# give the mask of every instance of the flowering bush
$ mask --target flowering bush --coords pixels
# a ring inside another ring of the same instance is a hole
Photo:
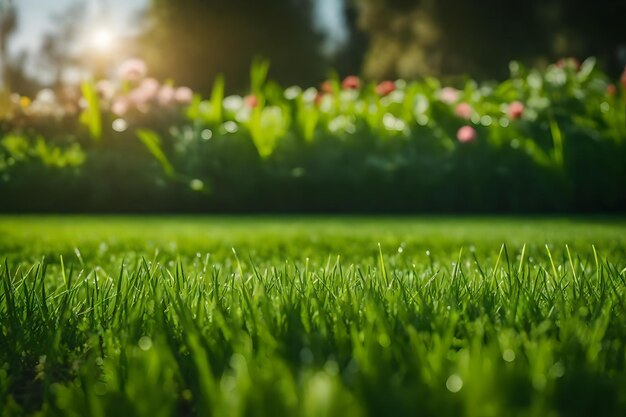
[[[147,69],[142,61],[135,59],[123,63],[119,71],[119,79],[115,80],[104,79],[97,82],[96,87],[99,98],[99,107],[106,112],[118,117],[131,120],[142,119],[143,123],[147,119],[158,120],[166,116],[179,116],[181,106],[189,105],[193,100],[193,91],[187,87],[175,87],[169,83],[162,84],[156,79],[146,77]]]
[[[205,99],[188,89],[149,78],[144,63],[134,59],[121,66],[116,79],[83,84],[82,99],[76,101],[75,109],[81,109],[80,126],[76,114],[68,111],[75,123],[49,135],[12,124],[4,131],[45,138],[50,144],[69,134],[72,143],[87,149],[84,172],[106,160],[115,166],[114,172],[127,172],[129,165],[136,167],[133,177],[114,180],[137,182],[138,197],[153,189],[158,208],[228,209],[377,210],[381,209],[416,210],[623,210],[626,206],[622,183],[626,183],[626,116],[624,76],[615,84],[589,58],[582,63],[567,58],[543,70],[530,70],[512,62],[511,77],[503,82],[479,84],[472,80],[453,87],[435,79],[410,82],[402,80],[367,83],[355,76],[326,80],[319,88],[282,87],[267,81],[268,63],[259,62],[252,68],[250,91],[243,95],[225,95],[223,78],[216,79],[211,96]],[[14,122],[30,112],[57,118],[45,94],[29,103],[27,98],[13,97],[14,112],[7,118]]]

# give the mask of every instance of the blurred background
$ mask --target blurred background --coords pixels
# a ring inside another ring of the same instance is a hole
[[[437,212],[577,212],[626,212],[626,31],[623,24],[626,0],[529,0],[522,2],[485,0],[0,0],[0,211],[19,212]]]
[[[514,59],[532,67],[545,66],[561,57],[596,57],[609,74],[618,74],[626,63],[626,32],[623,26],[626,2],[621,0],[598,0],[591,2],[564,0],[529,0],[522,2],[506,2],[498,0],[289,0],[4,0],[0,0],[0,66],[2,86],[26,95],[32,95],[42,88],[78,83],[87,75],[105,76],[125,59],[138,56],[146,61],[152,75],[162,79],[170,77],[200,93],[208,93],[217,73],[227,74],[227,91],[241,92],[248,83],[251,61],[259,55],[272,62],[270,77],[283,85],[319,85],[333,69],[340,76],[358,74],[369,80],[468,75],[478,79],[501,79],[508,75],[508,63]]]

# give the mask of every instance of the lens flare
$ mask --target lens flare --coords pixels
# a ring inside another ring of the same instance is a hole
[[[100,51],[106,51],[110,50],[113,46],[114,42],[114,38],[113,33],[109,30],[104,28],[100,28],[93,33],[92,40],[92,46]]]

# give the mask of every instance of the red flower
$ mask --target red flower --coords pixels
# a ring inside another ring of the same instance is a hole
[[[462,143],[467,143],[472,142],[477,139],[477,134],[476,130],[472,127],[467,125],[462,127],[457,131],[457,137],[458,141]]]
[[[318,92],[315,97],[314,100],[314,104],[316,105],[320,105],[323,99],[326,94],[323,92]]]
[[[375,89],[376,94],[377,94],[382,97],[387,95],[396,90],[396,86],[394,82],[392,81],[386,80],[388,81],[383,81],[376,86]]]
[[[244,97],[244,103],[246,107],[251,108],[255,108],[259,105],[259,101],[258,98],[254,95],[248,95]]]
[[[626,89],[626,66],[624,70],[624,71],[621,76],[620,81],[620,82],[624,89]]]
[[[332,94],[333,92],[333,86],[331,82],[327,80],[321,84],[321,88],[320,89],[323,93]]]
[[[358,89],[360,86],[360,79],[356,76],[352,75],[345,78],[342,83],[342,88],[345,89]]]
[[[525,108],[524,104],[522,102],[518,101],[513,101],[515,102],[510,103],[507,110],[508,115],[510,119],[515,120],[519,119],[523,115]]]
[[[617,93],[617,88],[615,84],[609,84],[608,86],[607,84],[606,92],[608,95],[613,96]]]
[[[473,113],[473,109],[472,108],[468,103],[464,102],[462,102],[457,105],[455,109],[455,114],[459,117],[465,119],[470,119]]]

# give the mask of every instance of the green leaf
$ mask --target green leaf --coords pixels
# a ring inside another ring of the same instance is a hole
[[[251,68],[250,76],[251,86],[251,90],[254,94],[259,95],[261,94],[263,85],[266,81],[268,72],[269,72],[270,64],[268,60],[260,58],[258,58],[253,61]]]
[[[29,151],[29,144],[27,139],[23,136],[15,133],[11,133],[4,137],[0,142],[2,146],[11,157],[17,160],[21,160],[26,158]]]
[[[577,74],[578,82],[582,82],[586,81],[593,72],[596,66],[597,60],[593,57],[588,57],[582,64]]]
[[[553,160],[535,143],[532,139],[528,139],[523,141],[524,147],[528,155],[530,155],[535,162],[539,165],[545,167],[553,167]]]
[[[150,152],[157,160],[161,165],[163,169],[168,176],[173,176],[174,172],[174,168],[173,167],[167,158],[161,147],[161,140],[158,134],[152,130],[144,129],[137,129],[136,134],[142,143],[147,147]]]
[[[306,142],[313,142],[315,135],[315,131],[318,124],[320,113],[316,108],[304,102],[301,96],[299,99],[297,117],[298,117],[297,121],[300,129],[300,131]]]
[[[102,125],[100,107],[100,100],[95,85],[92,81],[84,81],[81,86],[82,95],[86,102],[86,106],[80,116],[80,122],[87,127],[91,136],[95,140],[100,140],[102,133]]]
[[[256,108],[253,113],[250,120],[249,127],[251,136],[260,156],[263,158],[270,156],[278,144],[279,139],[285,136],[289,128],[290,120],[285,110],[277,106],[271,106],[264,108]]]
[[[224,78],[222,75],[218,75],[215,79],[211,95],[210,104],[211,104],[208,118],[208,122],[217,124],[222,122],[222,104],[224,96]]]
[[[553,141],[553,155],[555,163],[560,167],[564,166],[563,165],[563,143],[564,141],[562,131],[554,117],[551,117],[549,127],[550,125],[550,130]]]

